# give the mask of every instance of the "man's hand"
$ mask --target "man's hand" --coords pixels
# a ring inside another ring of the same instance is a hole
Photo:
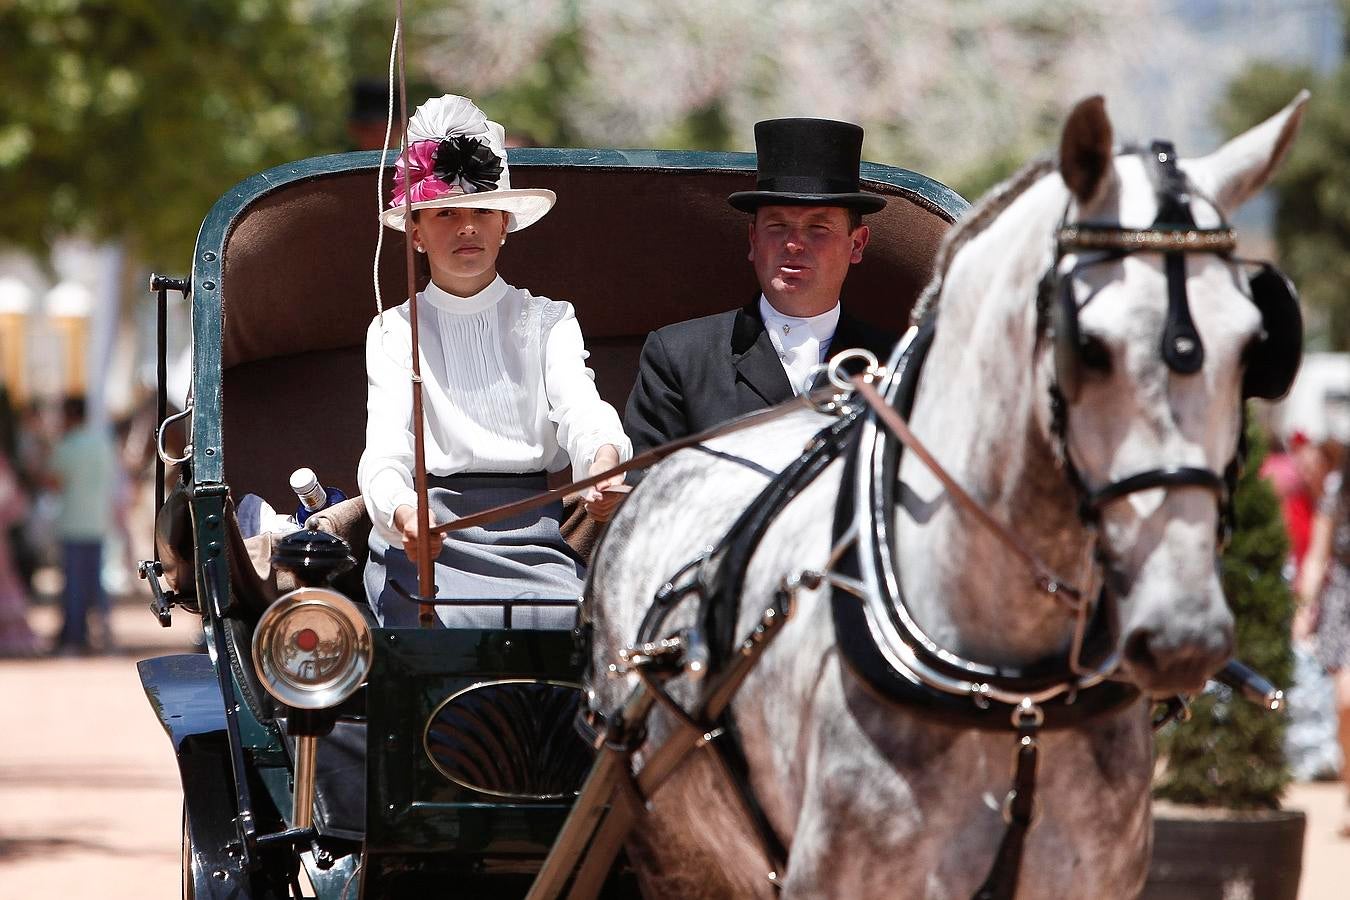
[[[405,553],[415,564],[418,559],[418,541],[419,535],[416,509],[412,505],[402,504],[396,510],[393,517],[394,528],[400,532]]]
[[[600,522],[607,522],[632,487],[624,484],[624,474],[620,473],[582,491],[581,496],[585,509],[590,516]],[[588,471],[588,476],[598,475],[618,465],[619,461],[617,448],[607,443],[601,447]]]

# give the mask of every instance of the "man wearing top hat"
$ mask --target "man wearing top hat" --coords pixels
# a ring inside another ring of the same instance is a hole
[[[638,377],[627,404],[624,426],[637,452],[714,426],[731,418],[783,402],[809,388],[812,367],[845,348],[863,347],[885,359],[895,339],[852,318],[840,306],[840,291],[850,266],[860,261],[871,235],[861,215],[882,209],[884,197],[859,191],[859,167],[863,130],[854,124],[827,120],[791,118],[756,123],[757,190],[730,194],[730,205],[750,214],[748,256],[763,292],[741,308],[664,327],[649,334],[641,354]]]

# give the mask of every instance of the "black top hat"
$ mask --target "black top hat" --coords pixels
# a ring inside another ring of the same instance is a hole
[[[840,206],[866,213],[882,210],[886,202],[883,196],[859,191],[859,172],[863,129],[855,124],[830,120],[803,118],[787,118],[763,121],[756,124],[757,174],[756,190],[732,193],[727,200],[738,210],[753,212],[762,205]]]

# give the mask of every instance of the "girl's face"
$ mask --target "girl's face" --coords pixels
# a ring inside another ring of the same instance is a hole
[[[430,264],[432,280],[437,286],[455,295],[465,297],[476,294],[496,278],[496,261],[506,234],[508,214],[499,210],[463,207],[422,209],[416,213],[412,228],[412,237],[415,245],[424,249]]]

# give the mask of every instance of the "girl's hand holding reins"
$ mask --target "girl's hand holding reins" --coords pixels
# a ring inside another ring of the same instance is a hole
[[[410,560],[416,563],[418,556],[418,539],[419,535],[417,511],[412,505],[402,504],[396,510],[393,517],[393,526],[400,533],[405,553]]]
[[[608,521],[631,488],[624,483],[624,474],[620,473],[581,491],[581,498],[588,515],[601,522]],[[598,475],[618,465],[619,457],[617,448],[609,443],[599,449],[588,471],[589,476]]]

